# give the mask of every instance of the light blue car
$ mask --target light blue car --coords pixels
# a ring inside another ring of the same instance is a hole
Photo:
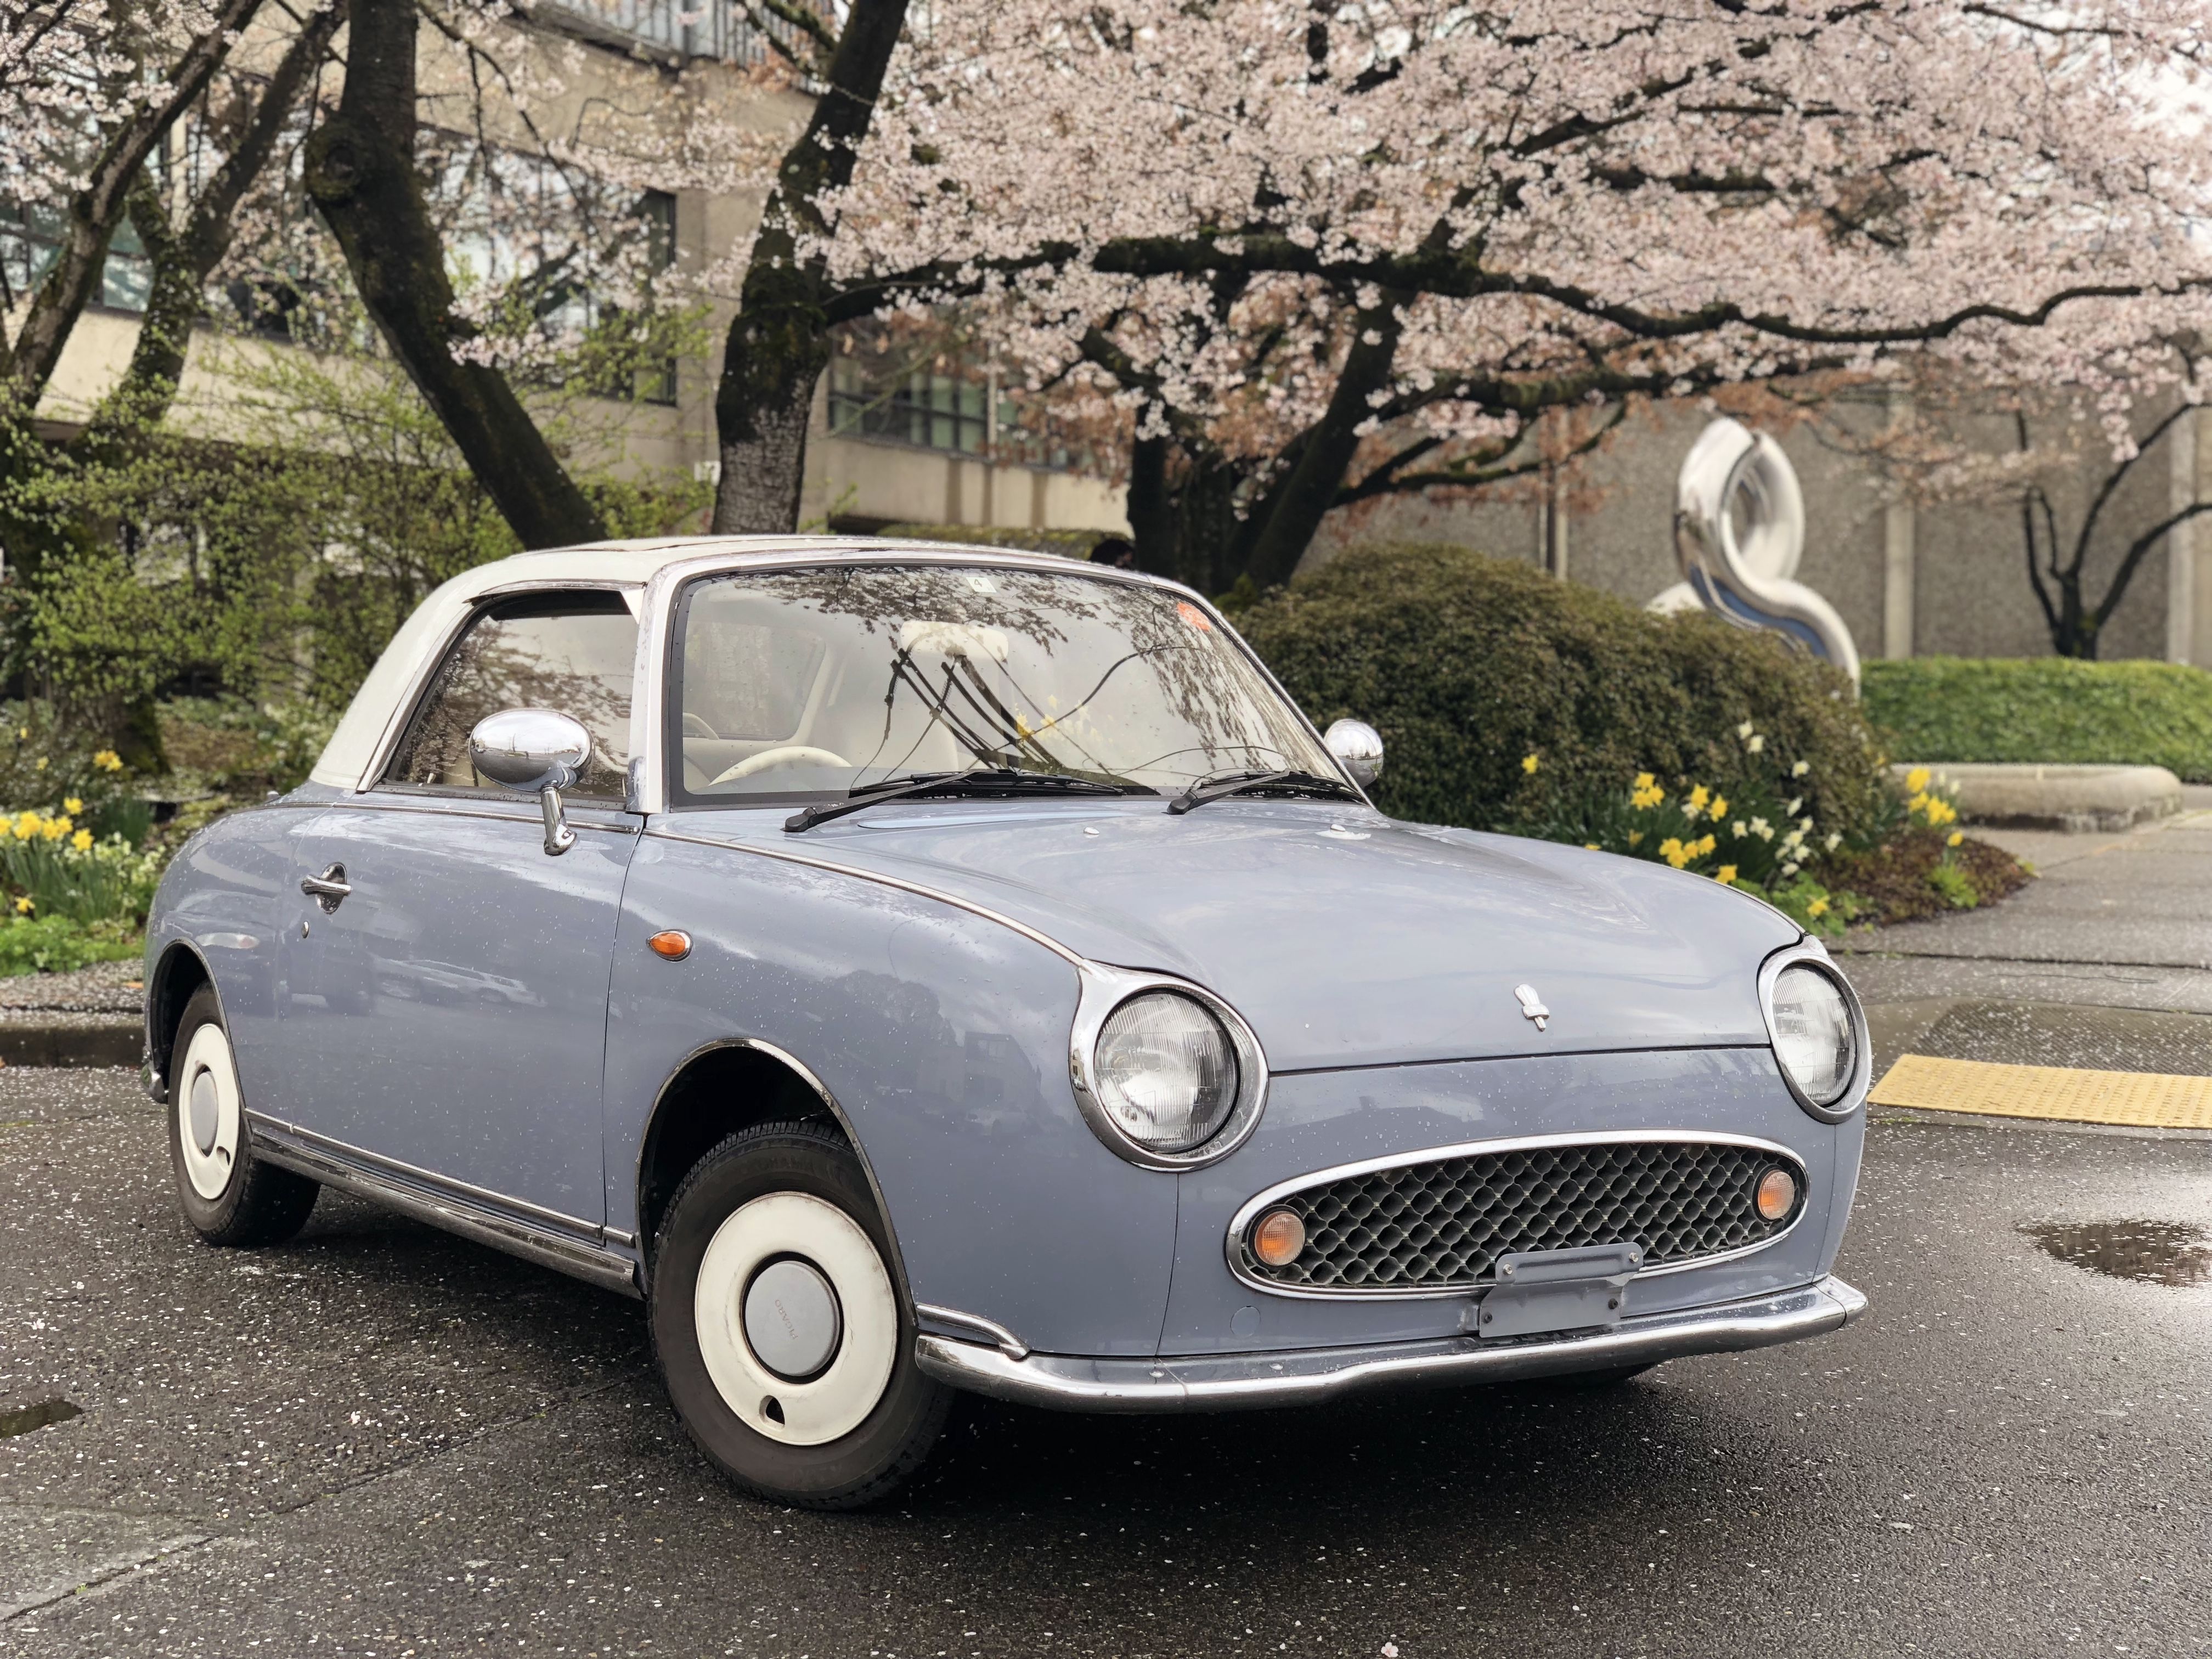
[[[1365,798],[1382,745],[1356,721],[1317,734],[1218,611],[1175,584],[1042,556],[853,538],[643,541],[514,556],[448,581],[407,621],[361,690],[306,786],[195,836],[167,873],[148,927],[147,1083],[168,1111],[180,1205],[211,1243],[268,1245],[295,1234],[325,1184],[643,1299],[671,1397],[701,1449],[744,1487],[793,1504],[846,1508],[885,1494],[927,1454],[957,1389],[1078,1411],[1185,1411],[1303,1403],[1369,1388],[1552,1376],[1609,1382],[1678,1356],[1751,1348],[1839,1328],[1865,1304],[1832,1273],[1860,1163],[1870,1049],[1857,1001],[1820,945],[1759,900],[1650,863],[1383,817]]]

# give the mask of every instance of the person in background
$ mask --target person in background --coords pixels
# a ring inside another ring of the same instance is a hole
[[[1134,568],[1136,561],[1136,549],[1128,538],[1116,535],[1109,535],[1103,538],[1093,545],[1089,556],[1090,562],[1122,568]]]

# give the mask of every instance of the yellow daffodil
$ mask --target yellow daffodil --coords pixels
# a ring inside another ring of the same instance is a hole
[[[1753,735],[1747,742],[1745,745],[1748,753],[1756,754],[1763,751],[1765,741],[1764,735]]]
[[[93,764],[99,769],[112,772],[122,769],[123,763],[118,754],[112,750],[103,750],[96,752],[93,757]]]
[[[13,822],[12,831],[16,839],[27,841],[40,832],[40,817],[34,811],[27,811],[16,816]]]
[[[1686,799],[1686,808],[1692,811],[1702,811],[1711,799],[1711,792],[1703,785],[1694,786]]]
[[[1736,733],[1740,739],[1750,739],[1755,729],[1753,721],[1747,720],[1737,726]]]
[[[1648,771],[1640,773],[1636,777],[1633,786],[1634,789],[1639,792],[1651,789],[1656,787],[1656,775]]]
[[[1644,832],[1638,830],[1632,830],[1628,836],[1628,844],[1632,848],[1639,845],[1644,836]]]
[[[1913,768],[1908,774],[1905,781],[1905,787],[1909,793],[1918,795],[1925,793],[1932,774],[1927,767]]]
[[[18,915],[29,915],[35,909],[34,901],[26,895],[15,899],[15,909]]]
[[[72,796],[65,799],[64,804],[64,813],[73,816],[81,813],[84,811],[84,804],[82,799]]]
[[[1584,844],[1585,850],[1599,851],[1602,850],[1599,843],[1590,842]]]
[[[1703,856],[1713,852],[1717,844],[1716,839],[1712,835],[1709,834],[1690,845],[1695,855]]]
[[[70,845],[79,853],[88,852],[94,845],[94,837],[88,830],[78,829],[70,838]]]
[[[1722,884],[1727,885],[1735,884],[1737,874],[1737,866],[1734,865],[1723,865],[1715,874],[1715,879]]]
[[[1645,810],[1660,805],[1664,798],[1663,791],[1654,784],[1640,782],[1632,793],[1632,806],[1638,810]]]
[[[34,770],[42,772],[47,769],[49,764],[49,758],[42,756],[36,758],[33,763]]]
[[[1717,795],[1712,800],[1710,811],[1711,818],[1717,823],[1723,820],[1728,817],[1729,804],[1725,797]]]
[[[1817,918],[1826,914],[1831,907],[1828,900],[1823,897],[1815,897],[1808,906],[1808,915]]]
[[[1539,755],[1532,752],[1525,757],[1520,764],[1525,775],[1534,775],[1538,771],[1540,763]]]
[[[1809,770],[1809,763],[1801,759],[1791,767],[1790,775],[1794,778],[1805,776]]]
[[[50,842],[60,840],[67,834],[70,826],[69,819],[62,817],[47,818],[40,824],[40,832],[44,839]]]
[[[1961,845],[1965,838],[1962,831],[1954,831],[1947,839],[1947,847],[1955,848]]]
[[[1692,855],[1679,838],[1669,836],[1661,842],[1659,851],[1662,858],[1677,870],[1684,867]]]

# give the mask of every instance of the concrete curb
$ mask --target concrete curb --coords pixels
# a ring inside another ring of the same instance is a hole
[[[1917,763],[1893,765],[1890,772],[1901,787],[1908,774],[1922,766],[1954,790],[1960,815],[1969,823],[2002,828],[2051,830],[2080,833],[2112,833],[2179,811],[2182,805],[2182,785],[2171,770],[2154,766]]]
[[[57,1015],[48,1018],[0,1019],[0,1066],[75,1067],[138,1066],[144,1045],[143,1019],[127,1015],[109,1017]]]

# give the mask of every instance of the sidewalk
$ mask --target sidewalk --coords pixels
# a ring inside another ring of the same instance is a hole
[[[1956,1060],[2197,1077],[2212,1076],[2212,787],[2185,790],[2183,813],[2156,823],[2113,834],[1972,830],[2033,866],[2039,878],[2013,898],[1991,908],[1894,926],[1832,945],[1867,1007],[1875,1041],[1877,1077],[1905,1051]]]

